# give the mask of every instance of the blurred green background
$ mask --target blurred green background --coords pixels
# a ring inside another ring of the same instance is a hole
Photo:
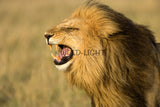
[[[85,2],[87,0],[21,0],[0,0],[0,107],[90,107],[90,100],[87,96],[84,91],[81,90],[74,87],[70,87],[65,77],[63,72],[57,71],[54,67],[52,59],[50,55],[49,47],[46,45],[44,36],[43,35],[46,30],[61,22],[64,19],[70,16],[74,9]],[[124,14],[135,22],[141,24],[147,25],[154,33],[157,41],[160,41],[160,0],[101,0],[111,7],[116,10]]]

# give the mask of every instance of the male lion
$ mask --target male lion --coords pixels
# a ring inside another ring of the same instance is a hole
[[[59,70],[63,70],[65,74],[71,85],[74,85],[85,90],[90,97],[92,101],[92,106],[95,107],[160,107],[160,74],[158,45],[155,42],[154,36],[151,31],[144,26],[140,25],[134,23],[123,15],[113,10],[107,6],[103,4],[95,2],[90,2],[85,5],[77,9],[72,15],[72,16],[65,20],[60,24],[49,30],[44,34],[47,39],[47,43],[52,49],[52,45],[56,45],[57,55],[56,56],[52,55],[55,65]],[[77,55],[77,50],[82,53],[78,54]]]

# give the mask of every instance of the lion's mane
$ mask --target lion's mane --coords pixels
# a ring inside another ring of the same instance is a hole
[[[127,107],[140,107],[153,106],[158,105],[158,99],[156,98],[158,94],[159,80],[159,66],[157,46],[153,35],[151,31],[144,26],[136,24],[127,18],[123,15],[113,10],[107,6],[99,3],[89,3],[86,5],[81,7],[74,12],[70,18],[78,19],[82,19],[87,24],[81,29],[83,38],[83,45],[78,49],[82,51],[88,49],[99,50],[103,50],[103,55],[92,55],[84,56],[86,55],[75,56],[75,60],[73,65],[65,73],[70,83],[80,88],[84,89],[87,93],[92,99],[92,105],[98,107],[107,107],[105,106],[114,107],[118,107],[122,106]]]

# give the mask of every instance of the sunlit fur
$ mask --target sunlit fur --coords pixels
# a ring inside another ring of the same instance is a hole
[[[159,89],[159,59],[158,61],[159,54],[152,32],[145,27],[134,23],[130,20],[121,14],[113,10],[107,6],[99,3],[91,2],[79,8],[73,13],[71,17],[65,20],[60,24],[49,30],[46,33],[55,35],[51,39],[59,44],[63,44],[68,46],[75,50],[80,50],[82,53],[85,50],[103,50],[101,55],[96,55],[74,55],[70,62],[71,64],[66,69],[65,74],[71,85],[74,85],[85,90],[87,94],[91,97],[92,102],[92,106],[99,107],[151,107],[160,106],[160,102],[158,97],[160,92]],[[78,28],[78,30],[72,30],[67,28]]]

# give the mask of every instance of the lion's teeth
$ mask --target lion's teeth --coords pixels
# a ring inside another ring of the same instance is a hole
[[[71,52],[70,48],[67,54],[68,56]]]
[[[52,58],[55,59],[56,59],[56,56],[53,55],[53,53],[51,53]]]
[[[58,45],[56,45],[56,50],[58,50]]]
[[[52,45],[48,45],[50,46],[50,50],[52,50]]]
[[[58,56],[56,57],[58,61],[60,61],[60,57]]]

